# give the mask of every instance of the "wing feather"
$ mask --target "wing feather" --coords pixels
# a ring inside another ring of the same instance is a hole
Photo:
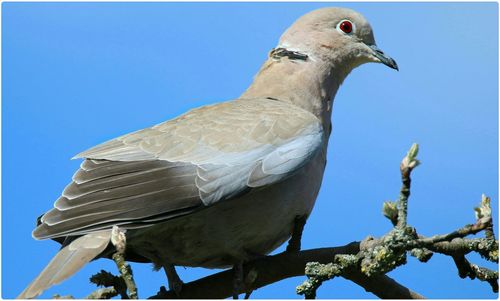
[[[33,236],[38,239],[49,238],[72,234],[84,228],[88,231],[99,230],[103,224],[108,225],[112,222],[122,225],[129,224],[139,219],[162,215],[165,220],[179,215],[181,211],[185,213],[190,212],[203,204],[200,200],[199,191],[195,184],[195,178],[197,174],[195,165],[174,163],[156,160],[151,161],[125,162],[86,160],[94,162],[83,162],[81,167],[87,167],[86,176],[86,181],[78,183],[74,182],[70,183],[63,192],[62,196],[55,202],[54,208],[42,216],[41,223],[33,232]],[[127,168],[131,169],[129,173],[125,173]],[[79,170],[77,174],[83,172]]]
[[[54,204],[55,208],[45,214],[41,219],[42,223],[33,233],[34,238],[47,238],[99,230],[116,224],[128,227],[141,227],[148,223],[172,218],[235,196],[252,187],[271,185],[288,177],[309,161],[321,147],[323,131],[320,121],[312,114],[288,103],[258,99],[248,100],[239,100],[198,108],[169,121],[106,142],[79,154],[74,158],[85,158],[80,168],[73,177],[73,181],[64,190],[61,197]]]

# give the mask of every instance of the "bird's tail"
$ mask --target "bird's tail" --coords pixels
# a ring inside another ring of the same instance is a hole
[[[68,245],[59,251],[40,274],[28,286],[17,298],[20,299],[27,299],[34,298],[50,287],[68,278],[74,274],[86,264],[98,256],[107,246],[111,237],[111,230],[106,230],[87,234],[73,241]]]

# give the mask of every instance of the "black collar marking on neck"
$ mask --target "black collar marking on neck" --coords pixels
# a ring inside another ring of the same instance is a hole
[[[291,60],[300,60],[307,61],[309,56],[305,54],[297,51],[291,51],[285,48],[275,48],[271,50],[270,55],[273,59],[277,59],[277,60],[283,57],[287,57]]]

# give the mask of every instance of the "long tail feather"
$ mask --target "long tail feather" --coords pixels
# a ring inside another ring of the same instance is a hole
[[[85,265],[100,254],[107,246],[111,237],[111,229],[87,234],[73,241],[67,246],[60,250],[44,269],[17,298],[20,299],[29,299],[34,298],[53,285],[57,284],[73,275]]]

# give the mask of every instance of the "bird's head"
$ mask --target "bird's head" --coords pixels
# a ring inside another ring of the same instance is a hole
[[[347,74],[356,67],[362,64],[370,62],[375,62],[384,64],[391,68],[398,70],[396,62],[377,47],[375,41],[373,32],[371,27],[367,20],[360,14],[350,9],[342,8],[323,8],[311,12],[298,19],[282,36],[279,44],[277,48],[281,48],[301,54],[307,55],[308,59],[322,61],[331,64],[337,68],[342,67]]]

